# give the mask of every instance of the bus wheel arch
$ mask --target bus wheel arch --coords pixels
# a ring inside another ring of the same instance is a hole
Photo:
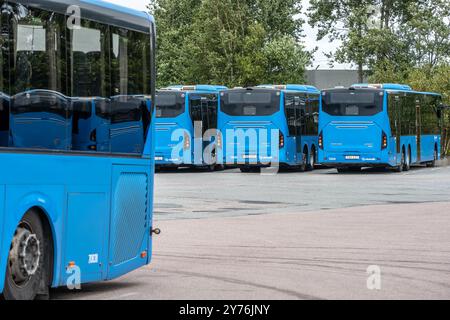
[[[11,240],[10,253],[8,257],[8,261],[3,294],[3,298],[10,300],[48,299],[49,295],[49,291],[53,278],[54,256],[54,238],[52,229],[47,215],[43,209],[39,207],[32,207],[25,212],[17,226],[13,237]],[[21,258],[23,254],[25,257]]]

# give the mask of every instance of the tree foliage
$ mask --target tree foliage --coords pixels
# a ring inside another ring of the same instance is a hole
[[[301,11],[301,0],[151,0],[150,8],[157,20],[158,32],[158,85],[163,86],[175,83],[216,83],[231,86],[243,86],[267,83],[303,82],[305,68],[311,59],[311,55],[301,44],[303,20],[296,18]]]
[[[401,76],[409,70],[426,66],[437,66],[450,61],[450,2],[446,0],[332,0],[311,0],[311,6],[308,14],[311,25],[319,29],[318,39],[322,39],[328,36],[332,42],[337,39],[343,42],[337,52],[330,55],[337,61],[343,63],[352,63],[358,66],[361,78],[364,69],[393,71]]]

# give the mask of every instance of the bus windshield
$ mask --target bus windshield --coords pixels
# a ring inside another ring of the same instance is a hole
[[[383,92],[381,91],[353,90],[355,91],[348,90],[343,91],[331,91],[323,93],[323,111],[328,114],[335,116],[372,116],[381,112],[383,104]]]
[[[174,118],[184,113],[185,109],[183,95],[179,93],[169,92],[158,92],[156,95],[156,101],[155,105],[156,109],[156,118]]]
[[[262,91],[258,90],[256,91],[248,91],[230,92],[224,93],[223,100],[221,107],[221,111],[232,116],[268,116],[280,111],[280,95],[279,91]]]

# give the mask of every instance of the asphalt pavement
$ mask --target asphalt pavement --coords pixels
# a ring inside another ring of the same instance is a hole
[[[111,282],[83,285],[81,291],[73,292],[63,288],[52,291],[53,299],[450,299],[450,167],[416,168],[409,172],[399,174],[383,170],[366,170],[362,173],[342,175],[328,169],[305,173],[283,173],[276,175],[242,174],[236,169],[213,173],[183,170],[179,172],[158,174],[156,178],[155,201],[155,224],[163,233],[156,237],[152,264]]]

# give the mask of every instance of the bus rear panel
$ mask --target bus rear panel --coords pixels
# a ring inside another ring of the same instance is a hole
[[[320,100],[319,90],[311,87],[298,85],[282,85],[276,86],[264,85],[259,87],[247,88],[240,88],[226,91],[222,93],[222,102],[219,114],[219,130],[224,138],[223,155],[224,161],[227,165],[240,167],[243,171],[247,169],[271,166],[301,167],[314,166],[318,144],[318,115]]]
[[[227,88],[221,86],[205,85],[198,85],[194,86],[173,86],[158,91],[156,97],[156,133],[155,162],[158,167],[205,167],[214,168],[221,163],[216,158],[217,114],[217,110],[220,103],[219,92]]]
[[[70,289],[78,288],[81,284],[117,278],[151,262],[152,253],[154,156],[154,118],[150,105],[155,95],[155,22],[149,14],[95,0],[75,0],[69,1],[47,0],[25,1],[0,1],[0,44],[0,61],[4,77],[0,78],[0,298],[25,300],[48,296],[50,287],[66,286]],[[68,5],[78,6],[82,14],[77,28],[71,28]]]

